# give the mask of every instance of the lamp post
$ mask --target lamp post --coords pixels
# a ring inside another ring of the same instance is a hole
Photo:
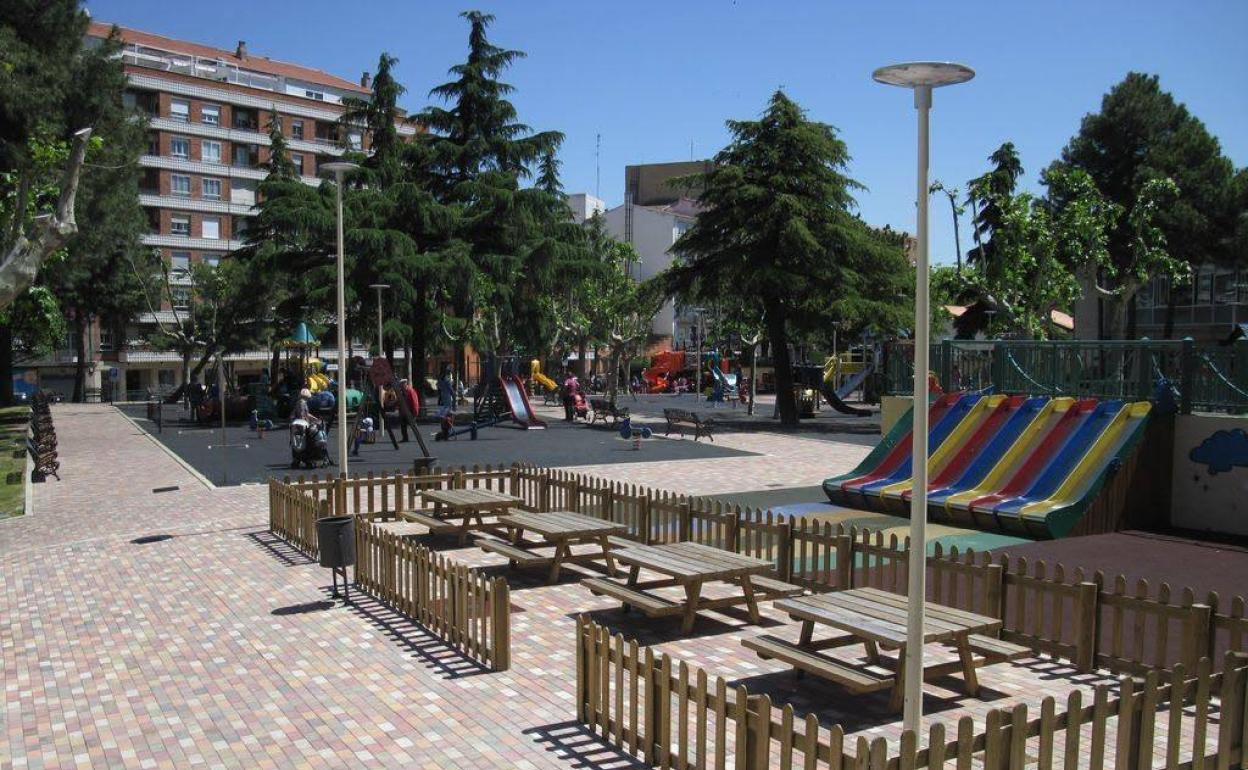
[[[917,236],[914,349],[914,383],[912,437],[912,491],[910,521],[910,550],[909,554],[907,640],[904,665],[904,727],[917,733],[920,729],[922,716],[923,652],[925,599],[928,420],[929,328],[928,199],[929,114],[933,88],[965,82],[974,77],[974,70],[964,65],[945,62],[911,62],[887,66],[874,71],[873,77],[877,82],[912,89],[918,117],[917,212]]]
[[[320,165],[321,171],[334,174],[336,189],[337,227],[337,279],[336,296],[338,363],[339,368],[337,401],[338,411],[338,458],[340,474],[345,478],[348,472],[348,448],[346,394],[348,363],[346,359],[344,237],[342,191],[343,175],[359,168],[357,164],[345,161],[333,161]]]
[[[382,297],[382,291],[391,287],[387,284],[376,283],[378,284],[370,284],[369,288],[374,289],[377,294],[378,339],[378,356],[383,355],[384,348],[383,343],[383,320]]]

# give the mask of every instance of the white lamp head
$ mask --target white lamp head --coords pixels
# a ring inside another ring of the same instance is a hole
[[[358,169],[359,165],[355,163],[347,161],[331,161],[322,164],[318,167],[320,171],[338,175],[344,174]]]
[[[378,284],[370,284],[368,288],[374,289],[379,291],[384,290],[390,288],[390,285],[386,284],[376,283]]]
[[[975,76],[975,71],[966,65],[949,62],[929,62],[900,63],[879,68],[873,72],[873,79],[880,83],[908,88],[925,87],[933,88],[967,82]]]

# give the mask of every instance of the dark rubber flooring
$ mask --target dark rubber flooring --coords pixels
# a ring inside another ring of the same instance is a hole
[[[507,424],[480,430],[474,442],[467,434],[446,442],[433,442],[434,423],[421,425],[430,452],[441,466],[506,465],[517,462],[556,466],[643,462],[747,456],[751,453],[718,446],[704,439],[697,442],[656,437],[642,442],[640,450],[608,428],[551,421],[545,430],[524,430]],[[227,426],[223,442],[220,427],[198,427],[173,417],[175,409],[167,406],[164,430],[158,433],[155,423],[147,420],[145,405],[121,407],[137,424],[215,484],[226,485],[254,482],[311,471],[291,471],[288,434],[285,428],[266,433],[262,439],[245,425]],[[395,450],[383,434],[377,443],[360,447],[360,456],[350,459],[350,471],[355,472],[409,470],[420,453],[414,439]],[[336,457],[335,436],[330,434],[330,457]]]

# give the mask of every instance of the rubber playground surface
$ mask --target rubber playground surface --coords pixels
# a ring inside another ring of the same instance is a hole
[[[830,503],[819,486],[764,491],[712,497],[727,503],[771,510],[775,514],[796,518],[882,531],[886,540],[893,534],[900,540],[909,535],[910,522],[908,518],[849,508]],[[978,552],[1030,544],[1032,540],[1000,533],[986,532],[929,522],[926,527],[927,551],[932,554],[938,542],[945,551],[955,546],[961,551],[972,549]]]
[[[508,465],[516,461],[558,467],[600,463],[631,463],[749,456],[753,453],[720,446],[706,440],[696,442],[655,437],[641,442],[640,449],[606,427],[549,420],[545,430],[524,430],[507,424],[480,430],[474,442],[466,434],[450,441],[436,442],[431,438],[437,427],[432,423],[420,424],[430,452],[441,466]],[[220,427],[197,426],[173,418],[174,410],[167,410],[163,432],[158,432],[154,422],[147,420],[144,404],[120,407],[138,426],[178,456],[184,462],[216,485],[258,483],[288,475],[333,472],[335,465],[315,471],[291,470],[288,434],[284,428],[268,432],[261,438],[246,425],[228,425],[223,442]],[[420,452],[415,440],[400,444],[397,452],[383,434],[375,444],[361,445],[359,456],[350,458],[350,472],[392,472],[399,469],[409,470]],[[336,437],[332,433],[329,440],[331,458],[336,456]]]

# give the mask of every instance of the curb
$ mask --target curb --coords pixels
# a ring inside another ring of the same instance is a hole
[[[207,488],[213,490],[218,489],[216,485],[167,446],[117,406],[112,404],[113,409],[126,420],[147,439],[154,444],[163,452]]]

